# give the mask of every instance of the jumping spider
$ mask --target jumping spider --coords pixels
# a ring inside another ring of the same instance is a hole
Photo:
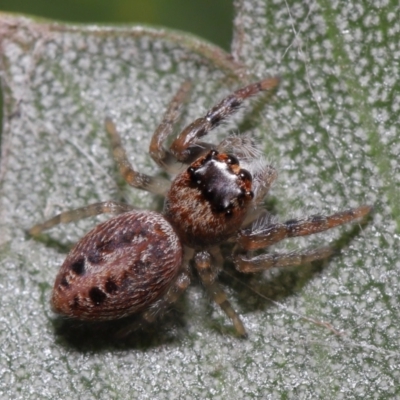
[[[332,254],[332,248],[328,247],[297,253],[279,254],[270,252],[253,257],[251,251],[263,249],[288,237],[314,234],[363,217],[371,211],[367,205],[326,216],[315,216],[272,224],[263,207],[263,201],[276,175],[276,171],[262,159],[247,137],[229,137],[215,147],[198,140],[237,111],[245,99],[264,91],[274,92],[279,82],[278,78],[268,78],[235,91],[182,131],[167,151],[162,145],[171,134],[180,114],[180,108],[190,90],[190,84],[186,81],[172,100],[159,126],[153,135],[150,146],[150,155],[157,164],[168,171],[172,171],[174,166],[184,166],[171,183],[165,179],[148,176],[134,170],[129,162],[113,122],[107,118],[106,127],[111,139],[113,155],[126,182],[133,187],[166,196],[163,213],[135,209],[129,205],[110,201],[98,203],[60,214],[49,220],[30,229],[30,234],[34,236],[60,223],[65,223],[104,213],[117,213],[118,215],[98,225],[82,238],[69,253],[56,278],[51,301],[54,311],[63,315],[83,320],[111,320],[138,313],[143,323],[153,321],[158,313],[172,303],[183,293],[190,283],[190,262],[193,261],[201,281],[211,297],[229,317],[240,336],[246,336],[246,331],[240,318],[231,305],[217,278],[223,262],[219,246],[231,241],[234,245],[231,257],[238,271],[245,273],[261,271],[274,267],[297,265],[326,258]]]

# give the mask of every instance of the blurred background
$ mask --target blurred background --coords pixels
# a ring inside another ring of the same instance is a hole
[[[209,41],[229,51],[232,36],[233,0],[123,0],[66,0],[62,1],[46,0],[0,0],[0,12],[10,12],[30,15],[54,20],[75,23],[126,24],[145,24],[170,28],[189,32]],[[0,87],[0,136],[2,121],[2,96]]]
[[[45,18],[76,23],[129,24],[144,24],[157,25],[190,32],[216,44],[228,51],[230,46],[233,14],[233,0],[111,0],[66,0],[62,1],[46,0],[0,0],[0,11],[28,14]]]

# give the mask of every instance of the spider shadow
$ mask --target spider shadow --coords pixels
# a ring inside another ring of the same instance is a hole
[[[75,244],[75,242],[62,242],[59,240],[52,238],[50,234],[44,233],[42,233],[34,237],[34,240],[44,245],[48,248],[55,250],[59,253],[62,254],[68,254],[68,252],[72,249]],[[27,240],[32,239],[32,237],[26,230],[25,235],[25,236]]]
[[[242,314],[250,313],[259,310],[265,311],[268,307],[273,307],[274,303],[286,298],[298,294],[313,279],[324,271],[329,265],[332,260],[339,256],[342,250],[350,245],[351,241],[356,238],[372,218],[368,217],[358,224],[353,226],[351,230],[346,232],[330,245],[334,250],[334,254],[326,259],[315,261],[301,266],[278,269],[269,272],[266,277],[263,273],[253,274],[244,274],[237,271],[234,267],[232,263],[228,263],[225,267],[220,277],[221,282],[232,289],[235,295]]]
[[[158,347],[167,344],[175,342],[183,335],[185,324],[184,315],[181,309],[186,308],[182,306],[183,299],[177,303],[180,303],[160,317],[153,323],[145,327],[140,327],[139,316],[132,316],[117,320],[96,322],[68,319],[58,316],[54,317],[51,321],[58,344],[68,349],[83,353],[93,352],[94,353],[116,349],[133,349],[145,351],[146,349]]]

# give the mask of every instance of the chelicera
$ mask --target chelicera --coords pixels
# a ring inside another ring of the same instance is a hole
[[[69,253],[56,278],[51,300],[54,311],[68,317],[84,320],[110,320],[138,314],[142,322],[151,322],[186,290],[191,280],[193,265],[210,296],[230,318],[238,334],[245,337],[246,331],[239,316],[233,308],[218,281],[218,273],[224,267],[220,247],[223,243],[232,243],[231,259],[240,273],[253,273],[275,267],[294,266],[329,257],[334,250],[329,246],[295,253],[262,253],[254,256],[252,251],[264,249],[288,237],[311,235],[362,218],[371,211],[367,205],[326,216],[315,216],[278,223],[272,223],[262,203],[277,175],[274,168],[265,162],[249,137],[230,136],[215,147],[198,140],[237,111],[245,100],[263,91],[274,92],[280,80],[274,77],[251,84],[232,93],[184,129],[175,139],[169,149],[164,148],[165,141],[171,134],[180,114],[180,109],[190,89],[190,83],[185,82],[172,100],[150,143],[150,155],[157,164],[170,173],[180,169],[171,183],[163,178],[149,176],[136,171],[129,162],[114,123],[107,118],[106,128],[111,140],[113,155],[126,182],[131,186],[165,196],[163,213],[135,209],[129,205],[110,201],[98,203],[60,214],[49,220],[30,229],[30,234],[34,236],[60,223],[65,223],[104,213],[114,213],[118,215],[98,225],[83,237]]]

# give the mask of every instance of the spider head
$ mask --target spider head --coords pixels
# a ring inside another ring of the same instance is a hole
[[[241,168],[238,159],[233,155],[210,150],[207,154],[199,158],[189,166],[187,170],[177,176],[173,182],[166,199],[165,214],[185,244],[194,248],[202,248],[218,244],[236,233],[242,224],[247,212],[248,206],[253,198],[252,185],[252,175],[246,170]]]
[[[225,153],[220,154],[215,150],[211,150],[208,154],[192,164],[187,171],[191,180],[191,186],[198,189],[202,194],[205,201],[209,202],[211,209],[216,213],[223,213],[228,217],[234,212],[235,208],[242,208],[247,200],[252,198],[253,194],[251,190],[252,178],[250,173],[246,170],[240,168],[238,159],[234,155],[230,155]]]

